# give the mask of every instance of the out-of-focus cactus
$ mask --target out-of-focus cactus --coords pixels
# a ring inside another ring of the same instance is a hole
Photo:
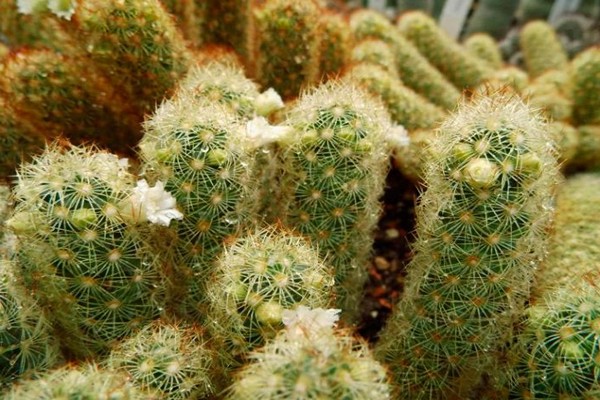
[[[547,19],[551,11],[552,7],[555,2],[554,0],[520,0],[518,8],[516,12],[516,16],[520,23],[523,24],[529,21],[536,20],[543,20]]]
[[[503,38],[510,28],[514,18],[514,14],[519,4],[519,0],[482,0],[478,2],[477,7],[473,13],[469,18],[466,24],[464,31],[467,36],[477,33],[486,33],[498,40]]]
[[[579,142],[579,134],[577,129],[568,123],[560,121],[549,121],[547,127],[548,127],[548,131],[557,145],[559,162],[563,170],[570,168],[571,162],[575,159],[580,145]]]
[[[211,305],[209,313],[209,328],[227,345],[223,351],[228,351],[235,356],[245,356],[248,351],[260,347],[275,336],[283,327],[282,317],[284,310],[305,306],[310,308],[329,307],[334,300],[333,293],[334,276],[332,268],[321,261],[317,251],[304,239],[296,236],[292,233],[273,229],[267,229],[258,231],[237,241],[228,248],[219,260],[215,273],[208,285],[208,295]]]
[[[552,189],[558,178],[558,169],[551,140],[541,120],[517,97],[510,94],[497,93],[479,97],[464,105],[441,126],[440,132],[431,143],[430,155],[426,160],[424,181],[428,189],[421,197],[417,215],[417,240],[414,246],[415,255],[408,268],[404,297],[396,307],[380,339],[377,351],[380,358],[391,368],[399,399],[425,399],[476,398],[477,391],[486,385],[502,393],[511,373],[496,356],[510,335],[512,324],[522,310],[529,294],[529,282],[545,247],[544,230],[550,218]]]
[[[90,59],[122,93],[136,110],[140,121],[148,113],[173,89],[176,83],[187,71],[191,64],[192,55],[174,21],[158,0],[88,0],[77,4],[76,12],[72,22],[64,24],[83,52],[87,52]]]
[[[164,283],[154,256],[145,246],[138,229],[125,221],[122,213],[135,195],[132,176],[116,155],[82,147],[73,147],[66,149],[53,145],[31,162],[20,167],[14,193],[16,201],[15,210],[6,224],[16,235],[19,241],[16,259],[26,287],[34,293],[43,307],[52,312],[47,315],[57,330],[62,346],[75,356],[91,356],[105,351],[118,340],[126,336],[143,324],[159,315],[164,307],[161,294]],[[145,212],[146,206],[131,204],[141,216],[154,217]],[[161,204],[147,204],[157,217]],[[138,193],[136,197],[145,197],[144,193]],[[161,201],[152,197],[149,201]]]
[[[460,98],[460,92],[407,40],[399,34],[391,22],[383,15],[373,10],[359,10],[350,15],[350,24],[354,37],[357,42],[370,38],[376,38],[388,43],[395,55],[397,69],[405,85],[427,98],[431,102],[446,109],[453,109]]]
[[[319,53],[320,61],[320,67],[319,78],[322,80],[329,78],[336,77],[349,62],[353,39],[349,25],[347,21],[342,15],[331,12],[325,12],[320,19],[320,36],[321,40]]]
[[[351,54],[351,60],[353,64],[374,64],[380,67],[390,74],[399,78],[394,52],[393,51],[389,44],[382,40],[374,38],[368,38],[354,45]]]
[[[301,307],[296,310],[283,312],[286,326],[275,339],[267,343],[264,347],[250,355],[250,363],[238,372],[226,398],[230,400],[243,400],[262,399],[266,400],[287,399],[291,400],[314,399],[354,399],[359,400],[374,399],[387,400],[391,398],[385,368],[373,358],[367,344],[354,338],[351,332],[333,329],[333,325],[337,319],[335,310],[311,309]]]
[[[519,38],[520,45],[523,55],[527,71],[532,78],[536,78],[543,73],[550,70],[556,69],[560,70],[566,68],[568,64],[568,57],[553,27],[547,22],[540,20],[528,22],[522,29]]]
[[[173,194],[184,219],[173,224],[164,234],[170,239],[161,253],[174,270],[171,278],[175,283],[174,302],[183,316],[199,319],[203,317],[204,291],[202,287],[213,268],[213,263],[225,244],[232,241],[255,217],[252,201],[250,177],[252,165],[251,153],[245,139],[245,126],[229,104],[211,103],[201,96],[194,95],[194,90],[180,90],[176,97],[163,103],[145,123],[145,133],[140,145],[142,163],[145,175],[151,181],[159,180],[164,183],[166,190]]]
[[[129,377],[132,384],[139,388],[157,394],[161,399],[170,400],[181,400],[207,398],[215,391],[211,377],[215,357],[204,332],[199,326],[186,326],[175,324],[169,324],[158,320],[144,327],[133,336],[123,341],[112,351],[104,362],[104,367],[112,372]]]
[[[186,39],[195,47],[199,47],[206,42],[206,23],[207,19],[206,14],[207,2],[195,0],[160,0],[169,12],[175,17],[176,23]]]
[[[303,96],[290,111],[285,123],[295,130],[286,144],[284,159],[283,202],[286,206],[285,224],[296,229],[301,234],[306,235],[335,269],[338,298],[338,305],[349,319],[356,314],[358,303],[366,277],[366,263],[371,251],[372,233],[379,217],[379,197],[382,193],[389,157],[386,135],[389,128],[389,117],[381,105],[370,97],[365,91],[346,81],[326,84]]]
[[[444,118],[444,110],[433,104],[420,95],[404,85],[400,79],[394,74],[388,72],[376,65],[362,64],[357,64],[347,72],[346,78],[357,83],[375,96],[380,98],[386,107],[393,121],[409,130],[433,128]]]
[[[22,287],[20,282],[14,275],[14,266],[10,261],[3,259],[0,262],[0,386],[9,383],[13,379],[21,378],[42,372],[58,363],[61,359],[57,341],[52,335],[52,329],[42,310]]]
[[[85,364],[79,367],[71,366],[66,366],[49,372],[35,379],[24,380],[14,385],[12,389],[5,394],[3,400],[18,400],[31,399],[42,400],[75,399],[103,400],[110,399],[137,400],[158,400],[163,398],[155,394],[141,390],[134,385],[126,374],[118,373],[101,369],[96,364]]]
[[[194,0],[197,7],[205,8],[205,24],[206,30],[204,33],[206,42],[222,44],[230,46],[247,62],[250,56],[248,38],[252,22],[251,13],[252,2],[249,0]]]
[[[506,66],[493,72],[491,76],[479,85],[476,90],[482,93],[485,93],[489,91],[500,90],[507,88],[513,89],[517,93],[521,95],[529,83],[529,78],[526,72],[525,72],[519,68],[512,66]]]
[[[251,47],[255,65],[252,69],[253,75],[257,81],[264,89],[272,87],[285,99],[293,98],[299,95],[301,90],[318,82],[320,63],[320,38],[319,21],[321,10],[315,0],[298,1],[292,0],[268,0],[259,9],[255,10],[255,24]]]
[[[572,170],[600,170],[600,125],[584,125],[577,127],[578,137],[578,144],[576,153],[570,160],[568,167]]]
[[[2,138],[0,142],[0,179],[5,181],[14,175],[17,167],[19,163],[29,161],[31,157],[37,153],[41,153],[45,144],[45,138],[42,133],[34,128],[27,120],[18,117],[14,110],[5,99],[4,96],[0,95],[0,137]]]
[[[553,226],[549,241],[549,252],[536,275],[533,298],[540,298],[555,289],[566,287],[581,279],[583,275],[596,271],[600,258],[600,250],[597,245],[597,236],[600,231],[600,217],[596,211],[600,198],[600,175],[593,173],[585,173],[569,177],[559,188],[556,198],[556,208]]]
[[[17,116],[24,119],[33,125],[48,138],[65,136],[74,144],[92,141],[98,145],[129,154],[139,138],[137,122],[128,109],[127,102],[112,84],[98,73],[83,57],[62,55],[48,50],[17,53],[6,62],[3,75],[0,79],[0,90],[4,90],[6,97],[12,100],[11,105]]]
[[[401,15],[397,22],[397,26],[401,34],[406,38],[437,68],[460,90],[473,88],[490,76],[493,70],[482,61],[470,54],[442,30],[430,16],[418,11],[411,11]]]
[[[423,129],[420,129],[409,132],[407,145],[396,150],[393,160],[394,166],[401,172],[403,176],[407,178],[414,183],[421,183],[424,175],[423,167],[428,156],[428,151],[431,142],[435,137],[435,130]]]
[[[600,88],[600,81],[599,77],[600,71],[600,48],[593,47],[577,55],[571,62],[570,70],[573,92],[573,118],[576,125],[596,124],[600,123],[600,96],[597,95]]]
[[[490,67],[497,70],[502,67],[503,64],[502,55],[497,43],[492,37],[484,33],[478,33],[468,36],[463,44],[468,52],[487,63]]]

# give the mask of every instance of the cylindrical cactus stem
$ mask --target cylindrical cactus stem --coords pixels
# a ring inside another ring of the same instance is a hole
[[[78,55],[67,56],[47,50],[39,50],[29,52],[17,53],[7,61],[0,86],[12,100],[12,106],[19,116],[26,119],[49,137],[65,136],[71,142],[75,144],[92,141],[99,145],[127,154],[139,139],[139,127],[127,105],[127,101],[118,93],[115,87],[103,77],[82,57]]]
[[[206,29],[205,34],[207,43],[215,43],[230,46],[248,62],[250,62],[249,47],[248,39],[251,28],[252,21],[251,14],[252,0],[194,0],[198,7],[205,7],[205,25]]]
[[[160,398],[154,393],[143,391],[134,385],[126,374],[121,374],[102,369],[98,365],[85,363],[79,366],[68,365],[48,372],[35,379],[22,380],[14,385],[5,395],[2,399],[9,400],[19,400],[28,399],[45,400],[68,399],[87,399],[94,400],[107,399],[152,400]]]
[[[176,24],[183,34],[186,40],[193,46],[197,48],[206,43],[206,14],[207,2],[194,0],[160,0],[165,7],[175,18]]]
[[[548,130],[551,136],[557,145],[559,163],[562,170],[569,170],[573,166],[572,162],[576,157],[580,143],[580,136],[577,128],[565,122],[557,121],[552,121],[548,123]]]
[[[598,285],[598,267],[593,263],[586,265],[595,272],[587,276],[580,277],[578,281],[546,294],[544,303],[533,306],[528,309],[524,332],[520,334],[518,348],[521,352],[521,361],[518,380],[511,399],[597,399],[600,395],[600,367],[598,362],[600,335],[600,289]],[[581,264],[569,264],[569,267],[579,267]]]
[[[517,93],[521,95],[529,83],[529,78],[526,72],[517,67],[511,66],[506,66],[493,72],[490,77],[480,84],[475,90],[481,93],[485,93],[496,90],[497,91],[507,87],[513,89]]]
[[[52,367],[62,360],[57,341],[52,335],[52,328],[42,309],[29,295],[15,276],[15,267],[9,260],[1,259],[0,265],[0,387],[9,383],[13,380],[37,374]]]
[[[568,64],[568,56],[553,27],[547,22],[539,20],[529,22],[522,28],[519,39],[520,46],[522,51],[527,71],[532,78],[534,78],[549,70],[566,68]]]
[[[317,83],[319,78],[320,43],[319,30],[319,21],[321,9],[315,0],[298,1],[292,0],[267,0],[264,5],[254,11],[255,15],[255,23],[251,47],[255,65],[253,69],[254,77],[264,90],[272,86],[285,100],[298,96],[302,89]]]
[[[0,148],[0,179],[5,181],[14,175],[17,167],[22,162],[28,162],[33,155],[41,153],[44,147],[46,137],[26,120],[19,118],[13,108],[9,106],[9,101],[0,94],[0,137],[2,137],[2,142]]]
[[[174,238],[172,242],[163,244],[170,249],[160,252],[174,259],[166,260],[175,267],[173,294],[184,298],[173,300],[182,304],[174,304],[183,316],[197,319],[203,316],[204,293],[203,286],[225,244],[233,240],[255,219],[251,179],[253,154],[244,137],[244,125],[238,116],[227,107],[194,95],[192,91],[180,91],[175,98],[163,103],[145,123],[145,133],[140,145],[142,165],[149,180],[159,180],[164,183],[166,190],[173,194],[184,217],[168,228],[168,236]]]
[[[146,326],[134,335],[123,341],[111,352],[103,363],[106,369],[130,377],[132,383],[137,387],[150,392],[156,393],[161,399],[172,400],[182,400],[206,398],[212,394],[216,389],[211,380],[215,362],[214,350],[209,347],[209,342],[203,329],[199,326],[187,326],[180,323],[168,323],[158,320]]]
[[[537,272],[532,295],[533,299],[541,298],[554,289],[568,286],[587,273],[597,271],[597,266],[600,261],[600,250],[597,245],[597,236],[600,231],[600,216],[595,211],[600,200],[600,175],[593,173],[583,173],[571,177],[561,184],[557,192],[553,228],[549,241],[549,250],[546,258]]]
[[[597,154],[600,154],[600,125],[584,125],[577,127],[578,139],[577,149],[575,155],[569,160],[568,169],[572,171],[600,171],[600,159]]]
[[[553,187],[558,179],[558,169],[551,140],[541,120],[517,97],[510,94],[496,93],[479,97],[464,105],[441,126],[440,132],[431,143],[431,156],[426,159],[424,179],[427,189],[422,196],[417,211],[417,240],[414,246],[415,255],[409,266],[404,296],[394,310],[378,344],[377,354],[391,369],[400,399],[428,399],[477,398],[477,390],[482,384],[497,387],[505,385],[510,371],[495,357],[510,336],[513,322],[522,310],[529,294],[529,285],[537,263],[545,250],[545,230],[550,218]]]
[[[366,264],[372,248],[372,232],[378,220],[380,208],[379,197],[382,193],[390,155],[385,136],[389,128],[389,117],[381,105],[362,89],[347,81],[331,81],[302,97],[289,113],[286,124],[294,129],[294,134],[286,145],[284,159],[285,176],[281,185],[286,209],[285,224],[311,239],[320,252],[336,269],[336,284],[338,288],[338,307],[342,308],[344,317],[349,319],[356,313],[366,276]]]
[[[403,126],[408,130],[433,128],[444,118],[445,114],[444,110],[428,101],[428,100],[404,85],[402,81],[393,75],[376,65],[363,64],[359,64],[349,69],[345,77],[365,88],[369,92],[382,100],[394,122]]]
[[[73,21],[64,24],[78,41],[81,50],[86,52],[94,63],[123,94],[136,109],[140,120],[156,106],[174,87],[176,83],[187,71],[191,65],[192,55],[174,21],[158,0],[92,0],[78,3]]]
[[[320,18],[320,48],[318,52],[320,60],[319,62],[320,66],[319,79],[323,80],[336,77],[349,62],[353,39],[350,27],[347,21],[342,15],[329,11],[325,11]]]
[[[406,38],[439,70],[460,90],[473,88],[490,76],[493,70],[481,60],[470,54],[442,30],[430,16],[418,11],[412,11],[401,15],[397,22],[397,27],[401,34]]]
[[[372,37],[388,43],[394,53],[398,72],[406,85],[425,97],[431,102],[446,109],[453,109],[460,98],[460,93],[413,45],[398,32],[390,21],[383,15],[373,10],[364,9],[354,12],[350,17],[350,24],[356,43]]]
[[[469,53],[477,57],[486,63],[487,65],[496,70],[502,67],[503,63],[502,55],[499,47],[496,41],[490,36],[484,33],[476,33],[469,36],[463,43],[463,45]]]
[[[597,94],[600,87],[600,81],[599,77],[600,69],[600,47],[593,47],[582,52],[573,59],[570,66],[570,72],[572,84],[573,108],[573,117],[575,125],[583,125],[600,124],[600,100]]]
[[[60,344],[74,357],[88,357],[107,351],[114,342],[126,336],[148,321],[158,316],[164,307],[162,296],[164,282],[154,256],[149,252],[141,238],[139,229],[127,223],[122,215],[122,204],[129,201],[135,193],[132,176],[117,156],[83,147],[62,148],[54,144],[30,163],[21,166],[14,192],[16,200],[15,210],[6,224],[16,235],[19,241],[16,257],[25,285],[34,292],[41,305],[53,311],[47,315],[59,333]],[[149,204],[150,208],[159,213],[161,204]],[[163,199],[150,198],[158,202]]]
[[[302,306],[296,310],[284,312],[286,326],[275,339],[250,355],[250,362],[238,372],[226,398],[230,400],[243,400],[262,399],[266,400],[287,399],[293,400],[310,399],[372,399],[391,400],[391,392],[384,367],[374,359],[366,343],[354,338],[352,332],[333,328],[337,317],[334,312],[340,310],[309,309]]]
[[[247,352],[261,346],[274,337],[283,327],[282,317],[284,310],[303,306],[311,308],[328,307],[334,302],[333,291],[334,280],[332,267],[322,262],[317,251],[304,239],[292,233],[274,228],[267,228],[255,232],[236,241],[225,250],[208,285],[207,294],[210,300],[209,327],[215,336],[225,343],[226,351],[241,360],[245,357]]]
[[[351,53],[351,60],[352,64],[373,64],[380,67],[393,76],[399,77],[398,68],[397,70],[395,55],[390,45],[381,39],[373,38],[368,38],[361,41],[354,46]]]

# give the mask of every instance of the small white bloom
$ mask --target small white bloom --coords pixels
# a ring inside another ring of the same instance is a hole
[[[321,308],[311,309],[305,306],[300,306],[294,310],[284,310],[282,316],[282,321],[286,326],[288,334],[293,337],[305,336],[308,334],[318,333],[324,330],[331,330],[336,324],[339,319],[339,315],[340,309],[325,309]]]
[[[143,222],[147,221],[164,226],[169,226],[171,219],[183,219],[183,214],[176,209],[176,200],[171,194],[164,190],[164,184],[159,180],[154,187],[150,188],[145,179],[138,181],[133,193],[121,210],[122,215],[136,222]]]
[[[386,138],[389,144],[394,148],[400,148],[409,146],[410,142],[410,139],[404,126],[400,125],[393,125],[387,132]]]
[[[293,131],[292,127],[286,126],[276,126],[270,125],[268,121],[263,117],[256,117],[246,123],[246,134],[252,145],[256,148],[276,142]]]
[[[257,96],[254,103],[255,109],[258,115],[267,116],[271,114],[271,113],[284,107],[284,102],[280,96],[273,88],[269,88],[269,89]]]
[[[31,14],[35,12],[38,12],[42,10],[46,7],[47,0],[17,0],[17,4],[18,12],[22,14]]]
[[[70,20],[75,11],[76,4],[75,0],[48,0],[48,9],[56,15],[60,17],[65,19]]]

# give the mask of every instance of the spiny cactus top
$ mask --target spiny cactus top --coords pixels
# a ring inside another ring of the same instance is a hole
[[[381,338],[378,353],[391,366],[401,399],[468,398],[487,372],[490,386],[505,384],[502,372],[494,355],[510,330],[512,321],[524,306],[533,272],[544,250],[545,239],[544,230],[551,215],[552,189],[557,180],[557,165],[552,142],[539,118],[518,98],[500,93],[479,97],[473,103],[465,103],[460,110],[443,124],[437,137],[431,141],[430,157],[426,160],[424,180],[428,188],[422,197],[417,211],[418,239],[415,245],[416,255],[410,264],[404,297],[395,310]]]
[[[294,311],[286,311],[284,317],[286,326],[275,339],[269,342],[261,349],[252,353],[250,362],[238,374],[227,396],[227,400],[252,400],[256,399],[273,400],[281,399],[292,400],[317,399],[390,400],[390,390],[384,367],[374,360],[366,344],[353,339],[351,332],[334,329],[333,325],[337,319],[335,312],[340,310],[309,309],[305,307],[300,307]]]
[[[380,208],[379,201],[389,163],[389,151],[386,134],[390,125],[389,117],[380,105],[365,92],[348,81],[331,81],[315,90],[304,95],[290,112],[286,124],[294,128],[295,134],[285,145],[284,166],[285,175],[282,188],[286,210],[285,223],[309,238],[336,269],[336,282],[340,290],[340,307],[350,313],[358,304],[353,300],[360,294],[365,274],[365,263],[371,252],[372,232],[378,219]]]
[[[311,308],[328,307],[333,302],[333,268],[321,261],[317,252],[304,239],[289,232],[272,229],[265,229],[240,239],[226,249],[208,286],[208,294],[211,304],[209,315],[210,327],[219,337],[223,338],[234,355],[242,354],[264,343],[271,338],[283,327],[282,318],[284,309],[294,309],[300,306],[306,306]]]
[[[120,212],[124,203],[128,202],[133,190],[133,177],[117,156],[83,147],[73,147],[66,149],[54,144],[30,163],[21,166],[14,192],[17,204],[7,226],[15,232],[19,240],[17,259],[27,287],[35,293],[43,305],[52,308],[51,318],[61,333],[62,344],[77,355],[88,355],[105,350],[115,340],[121,338],[160,313],[161,274],[152,254],[146,250],[137,229],[125,222]]]

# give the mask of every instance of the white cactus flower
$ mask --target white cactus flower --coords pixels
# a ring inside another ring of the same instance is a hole
[[[31,14],[43,10],[46,6],[48,0],[17,0],[17,8],[19,13],[24,14]]]
[[[270,125],[268,121],[263,117],[256,117],[246,123],[246,134],[252,145],[257,148],[263,146],[276,142],[291,133],[294,130],[288,126],[276,126]]]
[[[311,309],[305,306],[300,306],[293,310],[284,310],[282,316],[282,321],[286,326],[287,332],[290,337],[302,337],[311,336],[325,330],[330,330],[334,328],[339,318],[340,309],[325,309],[321,308]]]
[[[408,135],[407,131],[404,126],[400,125],[393,125],[387,132],[386,138],[388,143],[394,148],[401,148],[409,146],[410,142],[410,139]]]
[[[76,0],[48,0],[48,6],[49,10],[58,16],[65,19],[70,20],[75,11],[76,4]]]
[[[127,219],[131,220],[136,223],[150,221],[148,222],[164,226],[169,226],[171,219],[183,219],[183,214],[175,208],[176,204],[175,198],[168,192],[164,190],[164,184],[159,180],[154,187],[150,188],[145,179],[138,181],[133,193],[121,208],[121,214]]]
[[[255,109],[258,115],[267,116],[276,111],[284,107],[284,102],[280,96],[273,88],[269,88],[269,89],[257,96],[254,103]]]

